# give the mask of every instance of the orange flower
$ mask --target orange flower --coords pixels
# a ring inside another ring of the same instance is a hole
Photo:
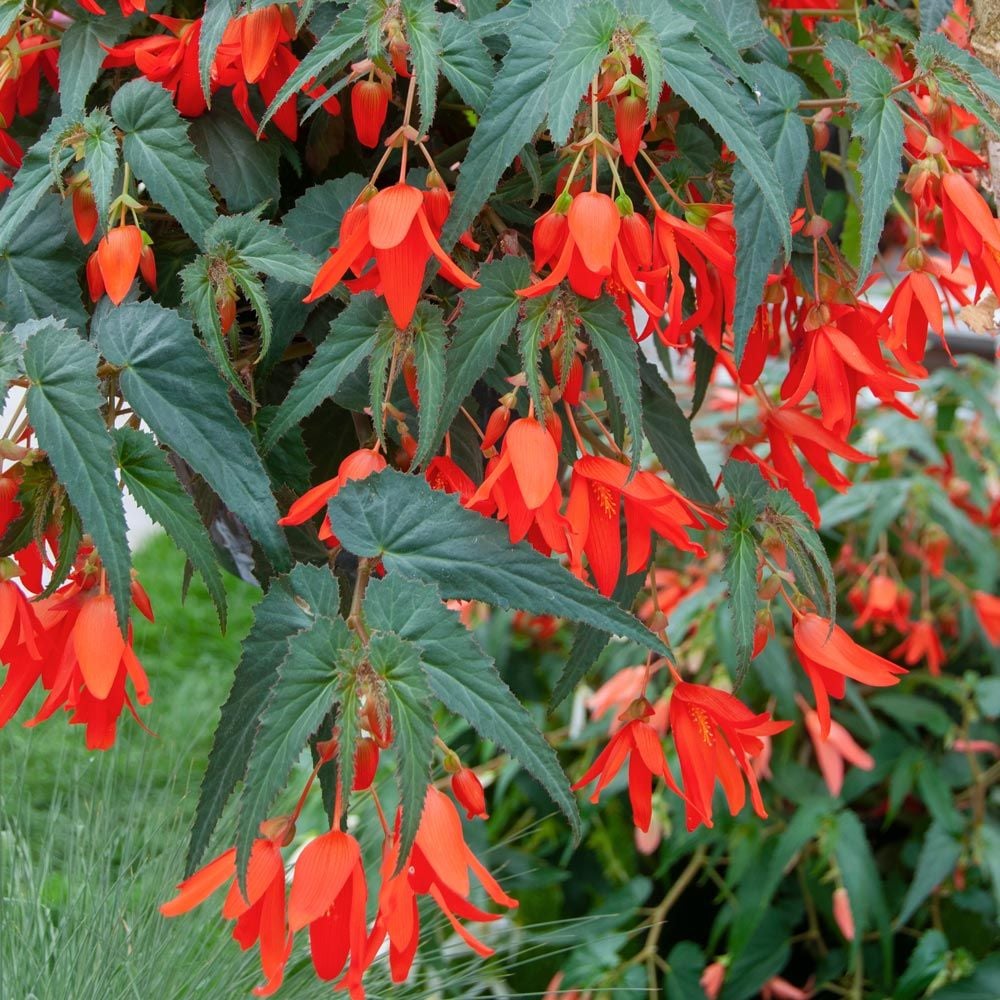
[[[644,569],[650,557],[652,532],[663,537],[677,548],[704,557],[705,549],[688,537],[687,528],[703,528],[703,522],[721,528],[721,522],[700,512],[698,516],[683,497],[654,473],[647,471],[637,471],[629,482],[629,470],[626,465],[602,456],[583,455],[575,463],[566,515],[572,526],[575,559],[585,554],[599,591],[608,597],[617,583],[621,557],[620,513],[623,507],[627,532],[627,572],[631,574]]]
[[[908,633],[902,642],[889,653],[893,658],[902,658],[908,667],[913,667],[922,660],[926,660],[928,669],[933,676],[940,676],[941,666],[945,659],[945,653],[937,633],[937,629],[933,621],[925,618],[910,624]]]
[[[139,269],[143,248],[143,233],[136,225],[122,225],[110,230],[100,241],[96,250],[90,259],[94,268],[93,276],[91,272],[92,264],[88,262],[87,275],[92,300],[97,301],[105,291],[116,306],[121,304],[128,293]]]
[[[485,793],[481,782],[475,771],[466,767],[462,767],[451,775],[451,788],[455,797],[466,811],[469,820],[476,818],[488,819],[489,815],[486,810]]]
[[[292,934],[287,928],[285,897],[285,871],[280,849],[289,832],[287,825],[281,824],[275,837],[264,837],[254,841],[248,865],[246,882],[247,896],[243,895],[236,878],[236,848],[230,848],[177,886],[178,896],[159,907],[162,916],[172,917],[185,913],[202,903],[227,882],[233,881],[222,907],[222,919],[236,921],[232,935],[244,951],[258,941],[262,969],[266,982],[252,991],[257,996],[271,995],[280,987],[292,944]],[[261,832],[270,824],[264,823]]]
[[[777,735],[792,724],[773,720],[768,713],[754,714],[731,694],[708,686],[684,682],[675,674],[676,681],[669,707],[669,722],[680,762],[686,805],[686,824],[689,832],[701,824],[712,827],[712,799],[716,778],[722,785],[730,812],[734,817],[745,804],[745,790],[741,770],[749,786],[754,810],[759,817],[767,818],[750,758],[762,754],[764,747],[761,737]]]
[[[372,256],[376,267],[366,275],[365,287],[374,288],[383,295],[397,327],[404,330],[412,319],[423,285],[427,262],[432,255],[440,262],[442,276],[457,287],[467,289],[479,287],[478,283],[463,272],[446,253],[437,240],[424,206],[424,193],[405,183],[399,183],[372,195],[368,191],[361,196],[365,201],[354,204],[343,220],[340,245],[318,272],[305,302],[311,302],[329,292],[350,269],[355,271]]]
[[[82,244],[88,244],[92,238],[99,222],[98,214],[92,188],[89,179],[85,179],[77,183],[72,183],[72,208],[75,227]]]
[[[849,896],[845,887],[839,887],[834,890],[832,901],[832,910],[835,921],[845,940],[853,941],[855,937],[855,925]]]
[[[821,735],[826,739],[830,731],[829,697],[844,698],[847,678],[876,687],[892,686],[898,683],[899,675],[907,673],[905,669],[858,645],[836,624],[813,613],[807,613],[798,618],[793,627],[793,639],[797,654],[814,691]]]
[[[643,832],[648,831],[652,813],[651,804],[653,776],[661,776],[675,794],[682,795],[668,767],[658,734],[646,720],[654,714],[654,709],[644,697],[639,697],[620,716],[626,722],[611,738],[608,744],[581,778],[571,786],[575,791],[599,778],[591,799],[594,804],[599,800],[600,794],[614,779],[628,757],[629,762],[628,783],[634,824]]]
[[[614,116],[619,148],[625,163],[630,167],[634,164],[640,147],[647,120],[647,101],[643,98],[630,93],[617,98],[614,104]]]
[[[368,958],[374,957],[388,935],[390,968],[393,982],[403,982],[409,973],[419,940],[419,913],[416,899],[418,895],[429,895],[440,908],[454,929],[473,950],[483,957],[492,956],[493,950],[477,939],[459,922],[459,918],[482,922],[498,920],[500,916],[479,909],[470,903],[470,871],[476,875],[490,899],[507,908],[515,908],[519,903],[506,894],[465,843],[459,814],[449,798],[433,786],[428,786],[419,827],[410,857],[397,873],[399,855],[398,826],[394,834],[386,839],[381,870],[382,878],[378,911],[368,944]]]
[[[846,728],[834,720],[830,720],[828,734],[824,736],[822,732],[822,724],[817,713],[799,698],[805,719],[806,728],[812,741],[818,765],[831,796],[838,797],[842,789],[845,770],[845,761],[865,771],[871,771],[875,765],[875,759],[858,745]]]
[[[348,971],[341,986],[349,990],[352,999],[365,997],[361,982],[368,963],[366,911],[367,886],[360,848],[355,838],[335,828],[309,842],[300,853],[295,863],[294,876],[288,903],[289,930],[294,933],[308,926],[312,959],[317,975],[323,980],[332,980],[341,974],[350,956]]]
[[[391,91],[389,84],[381,80],[369,79],[358,81],[352,89],[351,96],[352,121],[357,139],[363,145],[374,150],[378,145],[381,132],[386,119]]]
[[[859,613],[854,623],[854,628],[859,629],[872,621],[877,627],[891,624],[897,631],[904,632],[909,628],[909,615],[912,597],[909,591],[900,587],[894,579],[886,573],[878,572],[869,580],[866,594],[852,592],[849,599]]]
[[[972,606],[980,624],[989,641],[994,645],[1000,645],[1000,597],[980,591],[973,591],[972,596]]]

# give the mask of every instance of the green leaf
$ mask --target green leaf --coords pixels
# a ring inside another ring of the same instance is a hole
[[[335,668],[340,659],[357,641],[342,619],[316,616],[307,628],[290,637],[264,710],[260,717],[247,765],[246,777],[240,799],[236,841],[238,870],[243,873],[259,828],[286,782],[293,766],[335,702],[336,677]]]
[[[517,319],[521,301],[515,294],[517,289],[526,286],[530,272],[528,261],[524,258],[510,256],[484,264],[479,270],[477,277],[481,287],[464,292],[461,298],[462,306],[446,356],[448,376],[440,418],[431,446],[433,451],[481,375],[494,365],[501,348],[508,339]]]
[[[1000,80],[976,57],[955,45],[942,34],[928,33],[921,38],[914,50],[920,68],[932,73],[942,93],[961,107],[976,116],[995,136],[1000,136]]]
[[[516,760],[548,794],[570,821],[576,836],[579,826],[578,808],[556,754],[530,716],[499,675],[492,660],[454,612],[445,607],[437,587],[392,573],[379,580],[372,580],[365,594],[364,619],[370,628],[394,632],[420,649],[420,664],[432,694],[450,711],[464,719],[484,739],[490,740]]]
[[[421,134],[428,132],[433,122],[436,109],[436,99],[439,70],[439,34],[438,17],[433,0],[402,0],[401,8],[406,24],[405,34],[410,47],[410,58],[416,82],[420,112],[418,130]]]
[[[550,61],[562,35],[570,23],[573,5],[560,0],[536,0],[527,16],[522,22],[495,78],[490,97],[472,137],[456,187],[450,213],[439,242],[446,248],[452,246],[469,225],[486,200],[495,190],[500,177],[524,145],[530,141],[545,118],[548,107],[547,81]]]
[[[394,634],[374,634],[369,642],[368,653],[371,666],[384,680],[393,722],[396,778],[402,812],[400,832],[399,865],[405,864],[416,836],[430,778],[433,759],[435,730],[431,706],[430,689],[421,667],[418,647]]]
[[[22,10],[24,5],[22,0],[4,0],[0,5],[0,34],[6,34],[14,24]]]
[[[199,79],[206,102],[211,106],[212,101],[211,86],[211,70],[218,49],[228,24],[236,15],[239,9],[238,0],[205,0],[205,4],[199,37],[198,56],[198,67]]]
[[[441,71],[463,100],[478,113],[482,113],[488,100],[493,81],[493,61],[482,41],[468,22],[454,14],[444,14],[439,20],[440,51],[439,55]]]
[[[24,368],[30,383],[26,398],[26,411],[40,447],[44,449],[87,530],[92,535],[108,578],[122,632],[127,628],[131,598],[130,560],[124,512],[116,478],[113,443],[101,412],[102,399],[96,375],[98,355],[92,346],[80,339],[76,332],[51,325],[31,335],[24,348]]]
[[[669,387],[653,366],[643,359],[639,359],[639,367],[642,384],[642,425],[647,439],[655,454],[680,491],[691,500],[710,506],[718,503],[719,499],[711,478],[696,448],[690,424]]]
[[[993,1000],[1000,995],[1000,955],[992,954],[980,961],[971,976],[963,978],[933,992],[934,1000]]]
[[[203,579],[217,610],[221,627],[225,631],[227,610],[225,590],[209,537],[190,496],[181,486],[164,453],[149,434],[126,426],[113,430],[117,453],[117,461],[125,487],[138,505],[153,520],[162,525],[175,544],[184,552],[191,564]]]
[[[422,466],[433,452],[435,431],[440,419],[445,388],[446,340],[444,318],[440,308],[422,301],[418,304],[413,323],[413,342],[419,402],[418,420],[419,426],[418,448],[412,463],[414,469]]]
[[[191,324],[176,313],[148,301],[97,310],[94,321],[94,334],[107,361],[123,369],[119,374],[120,388],[137,414],[145,420],[159,440],[185,459],[203,478],[260,543],[275,569],[285,569],[289,563],[288,549],[277,522],[279,516],[266,473],[248,434],[233,410],[224,385],[196,339]]]
[[[746,170],[763,197],[773,221],[781,235],[781,244],[788,253],[791,247],[790,221],[786,209],[786,198],[774,164],[764,148],[755,125],[747,114],[748,100],[741,100],[739,84],[728,84],[723,74],[702,46],[691,37],[672,29],[661,34],[665,81],[726,143]]]
[[[352,297],[346,309],[331,322],[329,334],[317,349],[310,363],[299,375],[268,429],[262,448],[265,454],[293,426],[299,423],[323,402],[335,395],[344,380],[355,372],[373,350],[376,332],[385,319],[387,312],[384,302],[369,293]]]
[[[60,137],[73,131],[79,124],[79,119],[64,115],[52,120],[37,142],[26,151],[21,165],[13,179],[13,185],[6,195],[0,210],[0,246],[8,248],[24,230],[26,224],[36,213],[36,209],[44,194],[53,186],[61,182],[61,175],[73,158],[71,148],[61,148]]]
[[[169,93],[162,86],[140,77],[123,85],[115,94],[111,104],[112,117],[124,133],[123,154],[137,178],[144,183],[151,197],[176,218],[185,231],[197,244],[202,245],[204,233],[216,218],[216,205],[210,193],[205,163],[197,153],[188,136],[187,124],[174,107]]]
[[[351,3],[339,16],[330,29],[317,42],[283,84],[268,107],[261,121],[261,131],[289,97],[296,95],[303,86],[312,80],[321,85],[350,60],[354,49],[359,46],[364,35],[369,4],[363,3]]]
[[[398,347],[399,339],[393,323],[387,319],[379,325],[371,352],[371,358],[369,364],[369,407],[378,441],[386,448],[385,423],[385,405],[393,387],[388,384],[389,370]],[[394,377],[398,375],[398,371],[393,372]]]
[[[558,40],[548,81],[548,115],[549,131],[554,145],[560,146],[566,143],[575,114],[585,93],[608,51],[618,22],[618,12],[609,0],[594,0],[576,7],[567,29]]]
[[[620,311],[613,301],[605,296],[593,301],[578,300],[578,311],[591,346],[596,350],[603,370],[606,374],[623,415],[631,437],[629,456],[633,470],[638,466],[642,447],[642,404],[638,357],[638,346],[629,334]]]
[[[328,504],[333,525],[345,548],[359,556],[381,558],[387,570],[438,584],[445,599],[462,598],[480,600],[505,608],[517,608],[535,614],[551,614],[590,624],[611,634],[622,634],[661,655],[670,655],[664,644],[629,614],[576,579],[553,560],[540,555],[526,543],[511,545],[506,526],[460,507],[457,497],[432,490],[425,480],[389,469],[344,486]]]
[[[742,161],[737,161],[734,171],[734,220],[737,236],[736,272],[737,291],[733,323],[737,364],[741,361],[753,320],[762,297],[765,281],[781,249],[782,231],[767,208],[749,171]],[[786,216],[790,216],[796,207],[810,148],[807,128],[796,107],[804,94],[804,87],[795,75],[767,64],[761,64],[755,68],[755,79],[760,97],[756,103],[748,102],[748,116],[777,169]]]
[[[940,931],[932,929],[924,932],[911,953],[905,970],[895,984],[894,1000],[917,1000],[925,995],[925,991],[939,974],[947,968],[949,953],[948,938]]]
[[[85,158],[84,165],[90,179],[97,210],[100,230],[106,231],[110,206],[112,201],[115,178],[119,167],[119,149],[113,122],[106,112],[99,110],[88,115],[83,124],[85,134],[84,147]]]
[[[736,653],[736,687],[741,684],[749,668],[753,647],[758,605],[757,586],[758,551],[753,529],[762,508],[753,488],[749,492],[741,488],[738,475],[732,474],[751,463],[729,462],[723,470],[723,481],[734,504],[728,514],[724,540],[726,558],[723,573],[728,588],[730,616]]]
[[[222,709],[201,787],[185,865],[188,875],[195,869],[208,846],[212,834],[236,786],[246,772],[258,720],[263,712],[280,665],[285,657],[289,638],[309,627],[316,616],[335,617],[341,600],[337,580],[327,567],[297,564],[289,575],[276,578],[263,598],[255,607],[253,624],[242,644],[241,658],[236,668],[230,693]]]
[[[689,1000],[704,992],[700,984],[700,979],[706,966],[705,956],[700,947],[692,941],[682,941],[673,947],[667,957],[668,970],[665,975],[664,988],[666,1000]]]
[[[962,851],[962,844],[958,839],[937,823],[933,823],[924,835],[916,867],[896,921],[897,927],[902,927],[937,887],[953,873]]]
[[[109,10],[103,15],[96,15],[83,10],[75,10],[72,21],[60,37],[58,64],[60,108],[64,114],[78,114],[84,110],[88,94],[99,75],[102,63],[107,57],[106,47],[113,47],[129,33],[129,25],[117,10]]]
[[[542,400],[541,379],[541,346],[546,330],[546,321],[550,299],[550,295],[527,301],[525,316],[519,327],[518,344],[520,356],[529,394],[535,414],[541,414],[545,412]]]
[[[246,212],[268,202],[270,215],[274,213],[280,197],[279,171],[280,147],[276,141],[258,141],[236,110],[228,93],[223,91],[215,95],[211,111],[193,120],[190,125],[190,135],[196,150],[206,163],[208,179],[219,191],[230,212]],[[208,7],[216,6],[228,12],[229,0],[210,0]]]
[[[0,412],[4,408],[9,390],[9,382],[20,375],[23,371],[22,345],[10,331],[0,331]]]
[[[663,56],[656,31],[647,20],[630,27],[630,31],[636,51],[642,63],[644,77],[647,87],[647,111],[650,119],[656,114],[664,82]]]
[[[948,15],[954,10],[956,0],[920,0],[919,8],[920,22],[920,31],[922,35],[935,33]]]
[[[294,206],[282,219],[283,227],[291,239],[299,248],[316,257],[326,258],[330,246],[335,243],[340,222],[347,210],[364,188],[367,180],[358,174],[351,173],[309,188],[296,202]]]
[[[904,139],[902,111],[890,93],[898,82],[886,66],[867,54],[859,57],[853,50],[858,48],[840,38],[827,43],[826,53],[836,67],[846,70],[849,82],[848,97],[860,107],[852,119],[852,136],[860,141],[862,149],[858,167],[862,182],[861,200],[862,224],[858,289],[864,284],[877,251],[886,213],[898,185]]]
[[[221,254],[231,251],[239,256],[244,264],[253,271],[266,274],[277,279],[310,286],[319,266],[315,258],[297,249],[282,228],[270,224],[253,213],[220,217],[205,232],[205,244],[210,253]]]
[[[82,302],[78,273],[81,263],[78,256],[78,240],[74,246],[67,243],[69,232],[59,196],[54,194],[45,197],[41,203],[7,240],[0,254],[0,320],[10,325],[58,316],[69,326],[84,329],[88,321]]]
[[[574,689],[590,669],[608,644],[609,638],[607,633],[592,626],[580,624],[576,627],[570,653],[553,689],[548,710],[553,711]],[[646,571],[628,575],[624,572],[627,561],[627,552],[623,549],[622,566],[619,571],[617,584],[610,599],[620,607],[628,610],[646,581]]]
[[[866,932],[871,929],[877,929],[882,937],[883,948],[891,948],[892,944],[888,913],[879,872],[866,837],[864,827],[856,814],[850,811],[837,813],[833,841],[835,858],[848,895],[857,934],[852,946],[857,948]]]

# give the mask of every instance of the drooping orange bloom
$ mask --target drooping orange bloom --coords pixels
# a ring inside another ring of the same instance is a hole
[[[822,732],[822,724],[817,712],[800,699],[800,706],[803,711],[807,731],[812,741],[818,765],[831,796],[838,797],[842,789],[845,772],[845,762],[852,764],[862,770],[869,771],[875,767],[875,759],[861,747],[857,743],[847,729],[835,720],[830,720],[828,733],[825,737]]]
[[[980,591],[973,591],[972,596],[972,606],[978,620],[989,641],[994,645],[1000,645],[1000,596],[995,595]]]
[[[391,85],[382,79],[359,80],[352,88],[351,99],[352,121],[356,137],[360,143],[368,148],[373,149],[378,146],[382,129],[386,119],[391,92]]]
[[[628,780],[630,801],[635,825],[644,832],[649,829],[652,813],[652,777],[661,776],[670,789],[683,797],[666,761],[659,736],[647,720],[654,714],[654,709],[645,697],[639,697],[620,716],[626,722],[611,738],[608,743],[581,778],[570,787],[576,791],[598,778],[597,784],[591,796],[591,802],[596,803],[602,791],[613,781],[627,758],[629,762]]]
[[[534,268],[536,273],[546,266],[552,267],[549,276],[517,292],[523,298],[534,298],[552,291],[566,278],[575,293],[591,299],[598,298],[606,283],[611,293],[629,296],[652,316],[662,316],[662,309],[639,287],[637,273],[652,264],[650,224],[632,210],[631,203],[620,206],[608,195],[592,189],[572,197],[568,194],[562,196],[551,210],[539,218],[534,227]],[[631,306],[624,313],[630,319]]]
[[[351,835],[333,829],[307,843],[297,858],[288,905],[288,917],[291,934],[309,926],[310,948],[314,968],[321,979],[334,980],[340,975],[349,961],[346,976],[339,986],[348,990],[352,1000],[363,1000],[362,976],[371,960],[367,953],[367,925],[366,920],[367,884],[359,844]]]
[[[278,824],[275,836],[265,836],[254,841],[248,865],[245,898],[236,879],[236,848],[230,848],[177,886],[178,895],[158,908],[164,917],[173,917],[185,913],[204,902],[228,881],[233,880],[222,907],[222,919],[236,921],[232,935],[244,951],[259,943],[261,966],[266,982],[252,991],[259,996],[269,996],[280,988],[292,945],[292,934],[288,927],[285,896],[285,871],[280,848],[289,835],[287,825]],[[269,821],[262,825],[262,834],[269,826]]]
[[[108,49],[103,65],[107,68],[120,68],[134,65],[147,79],[160,84],[172,94],[178,111],[188,117],[196,117],[206,113],[207,106],[200,79],[198,57],[202,24],[202,19],[188,20],[156,14],[150,18],[165,27],[169,33],[133,39]]]
[[[334,496],[346,482],[357,479],[363,479],[386,468],[387,463],[383,455],[376,450],[365,448],[356,451],[344,458],[339,467],[337,475],[332,479],[313,487],[294,502],[285,516],[279,519],[278,524],[285,526],[294,526],[302,524],[326,506],[327,502]],[[319,534],[320,539],[332,546],[340,544],[331,530],[328,514],[322,522]]]
[[[891,657],[902,659],[911,669],[923,660],[933,677],[941,674],[941,667],[945,659],[945,653],[939,637],[937,628],[931,619],[923,618],[908,625],[908,633],[901,643],[890,652]]]
[[[155,288],[155,261],[150,271],[152,252],[146,247],[142,231],[136,225],[122,225],[110,230],[99,242],[97,248],[88,260],[86,271],[89,291],[92,301],[98,301],[105,292],[117,307],[125,299],[138,272],[142,269],[144,278]]]
[[[860,646],[838,625],[813,613],[807,613],[798,617],[793,627],[793,639],[797,654],[814,691],[821,735],[826,739],[830,731],[830,697],[844,698],[847,677],[861,683],[878,687],[892,686],[899,682],[899,675],[907,673],[906,669]]]
[[[646,685],[647,678],[652,676],[663,667],[665,661],[659,660],[648,666],[641,664],[625,667],[619,670],[586,699],[586,707],[594,720],[611,713],[609,725],[609,736],[622,726],[622,714],[636,699],[641,697]],[[665,720],[662,729],[656,725],[655,713],[651,722],[661,735],[666,731]]]
[[[677,674],[669,709],[669,722],[681,767],[686,806],[686,824],[689,832],[701,824],[712,827],[712,800],[715,783],[719,780],[725,793],[730,813],[735,816],[745,805],[744,776],[750,789],[754,811],[761,819],[766,816],[751,758],[761,754],[764,748],[761,737],[776,735],[790,727],[791,723],[774,721],[768,713],[755,714],[731,694],[708,686],[681,681]]]
[[[92,238],[97,228],[99,219],[92,187],[88,178],[74,180],[71,184],[71,200],[74,222],[79,238],[84,245],[88,244]]]
[[[500,915],[481,910],[469,902],[471,886],[469,872],[475,874],[492,902],[509,909],[517,908],[518,902],[507,895],[466,844],[458,811],[447,796],[431,785],[427,790],[419,827],[409,859],[397,873],[399,856],[398,815],[395,832],[386,838],[381,870],[382,878],[378,911],[368,943],[368,956],[370,961],[388,936],[390,969],[393,982],[403,982],[409,973],[419,941],[419,914],[416,896],[429,895],[442,911],[460,937],[480,956],[489,957],[494,951],[478,939],[461,923],[459,918],[481,922],[496,921]]]
[[[486,809],[485,794],[481,781],[475,771],[464,766],[451,775],[451,787],[456,799],[465,810],[468,819],[480,818],[488,819],[489,815]]]
[[[479,287],[478,283],[463,272],[442,248],[434,232],[425,207],[425,193],[405,183],[399,183],[376,193],[368,189],[346,214],[342,223],[340,245],[318,271],[305,302],[311,302],[326,294],[351,270],[358,275],[369,259],[374,258],[375,266],[362,277],[363,286],[383,295],[398,329],[405,329],[412,319],[423,286],[427,263],[432,255],[439,261],[441,276],[457,287],[467,289]]]
[[[843,937],[848,941],[853,941],[855,937],[855,924],[850,899],[846,888],[839,887],[834,890],[832,901],[832,910],[834,918]]]
[[[614,116],[619,148],[625,163],[629,166],[633,166],[641,144],[647,121],[647,101],[642,97],[629,93],[618,97],[614,103]]]
[[[900,586],[887,572],[878,572],[869,580],[866,588],[862,587],[852,588],[848,599],[858,614],[853,627],[858,630],[871,622],[876,626],[876,631],[884,630],[885,625],[892,625],[898,632],[906,632],[910,624],[909,617],[912,600],[912,595],[909,590]]]
[[[678,549],[704,556],[706,550],[688,536],[686,529],[723,526],[715,517],[696,511],[680,494],[652,472],[639,470],[630,479],[627,465],[602,456],[584,455],[575,461],[566,515],[572,527],[574,555],[578,563],[580,554],[585,554],[599,591],[608,597],[617,583],[621,558],[620,513],[624,511],[627,534],[627,573],[632,574],[645,568],[651,553],[651,537],[654,533],[667,540]]]

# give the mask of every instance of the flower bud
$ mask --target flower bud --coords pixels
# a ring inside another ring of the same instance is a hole
[[[476,773],[468,768],[462,767],[453,774],[451,780],[452,791],[458,801],[465,810],[469,819],[477,818],[488,819],[488,814],[486,809],[484,789]]]
[[[379,748],[375,741],[368,737],[362,737],[356,742],[354,758],[355,772],[352,787],[354,791],[364,791],[370,787],[377,772],[379,761]]]

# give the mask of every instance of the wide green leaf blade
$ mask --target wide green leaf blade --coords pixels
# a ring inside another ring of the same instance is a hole
[[[372,667],[383,679],[393,722],[396,781],[402,810],[400,828],[399,865],[405,864],[416,836],[430,779],[433,760],[435,729],[432,712],[430,687],[421,667],[419,647],[395,634],[373,634],[368,646],[368,656]]]
[[[493,61],[481,39],[477,35],[473,26],[455,14],[447,14],[440,17],[439,24],[440,51],[439,55],[441,72],[463,100],[478,113],[482,113],[488,100],[493,82]]]
[[[531,717],[500,677],[492,660],[457,615],[443,604],[437,587],[392,573],[369,584],[364,601],[364,618],[369,628],[394,632],[419,648],[421,665],[431,691],[444,707],[469,723],[481,737],[495,743],[521,765],[547,793],[566,816],[576,832],[579,827],[578,807],[557,757]]]
[[[58,66],[59,70],[59,94],[61,110],[65,114],[75,114],[84,111],[87,96],[100,73],[101,65],[107,57],[107,47],[112,47],[129,33],[128,23],[117,10],[108,10],[104,15],[98,15],[82,10],[74,10],[72,21],[60,37]]]
[[[434,0],[401,0],[401,8],[406,24],[406,37],[410,47],[410,57],[416,82],[420,113],[418,131],[423,134],[430,130],[436,110],[440,44],[438,21]]]
[[[501,348],[510,336],[517,319],[521,301],[515,293],[517,289],[526,286],[530,275],[529,262],[523,258],[510,256],[482,265],[477,276],[480,287],[466,292],[461,296],[462,306],[446,356],[448,376],[440,417],[432,445],[433,451],[458,412],[461,405],[485,371],[493,366]]]
[[[188,136],[188,127],[175,108],[167,90],[143,77],[122,85],[111,101],[112,117],[124,133],[123,154],[138,179],[145,183],[151,197],[172,215],[195,242],[201,245],[205,231],[216,218],[216,205],[210,193],[205,163],[195,150]]]
[[[418,418],[419,424],[418,447],[412,463],[414,468],[422,466],[432,454],[436,444],[434,433],[439,421],[445,388],[446,340],[444,317],[439,307],[421,301],[418,305],[412,326],[414,358],[417,376],[417,386],[419,402]]]
[[[216,607],[221,627],[225,631],[227,610],[225,589],[209,536],[188,493],[183,489],[165,455],[148,433],[126,426],[113,430],[118,465],[124,485],[135,501],[155,522],[159,523],[201,576]]]
[[[96,375],[99,354],[73,331],[52,325],[41,329],[28,339],[24,352],[24,369],[30,383],[25,407],[40,448],[45,450],[61,482],[80,515],[85,529],[93,538],[104,567],[123,633],[128,625],[130,603],[131,567],[124,510],[116,478],[113,442],[100,409],[103,402]]]
[[[222,381],[196,339],[191,324],[176,313],[148,301],[99,310],[94,320],[94,334],[107,361],[121,368],[119,383],[123,394],[160,440],[187,461],[203,478],[260,543],[273,566],[278,570],[287,568],[290,560],[286,542],[276,522],[279,516],[266,473],[247,431],[235,414]]]
[[[269,427],[261,449],[266,453],[293,426],[299,423],[328,398],[334,396],[345,379],[354,373],[373,350],[376,332],[386,317],[387,311],[383,301],[368,293],[353,297],[347,308],[332,321],[329,335],[319,346],[309,365],[302,371]]]
[[[877,251],[886,213],[890,205],[898,184],[904,139],[902,112],[891,93],[897,82],[887,67],[873,57],[866,54],[858,56],[854,51],[857,47],[842,39],[836,39],[827,44],[826,54],[834,64],[848,73],[848,97],[858,105],[858,112],[852,117],[852,135],[861,141],[861,154],[858,167],[862,182],[861,199],[862,227],[859,264],[858,289],[864,284]]]
[[[339,606],[339,587],[335,576],[325,567],[297,564],[288,575],[274,579],[268,591],[254,609],[253,625],[243,642],[241,655],[227,700],[223,705],[204,777],[202,781],[185,864],[188,875],[195,868],[207,848],[212,834],[236,786],[246,772],[258,720],[263,712],[280,665],[286,656],[288,638],[310,626],[316,616],[335,617]]]
[[[511,545],[506,527],[461,507],[455,496],[433,491],[424,479],[389,470],[346,484],[330,502],[329,509],[334,529],[346,548],[359,556],[381,558],[387,570],[437,584],[446,599],[465,598],[540,614],[551,614],[591,624],[609,633],[623,635],[664,656],[669,652],[662,642],[626,612],[573,577],[556,562],[541,555],[525,543]]]
[[[596,350],[602,369],[606,375],[630,433],[631,442],[629,456],[633,470],[638,466],[642,445],[642,410],[641,387],[638,360],[638,346],[629,334],[620,311],[613,301],[606,297],[592,301],[579,300],[578,311],[591,346]]]
[[[246,777],[240,799],[236,839],[238,871],[243,872],[259,827],[285,784],[293,766],[335,703],[337,662],[357,641],[342,619],[317,615],[305,629],[291,636],[257,727],[247,765]]]
[[[119,166],[119,148],[112,121],[105,111],[99,110],[88,115],[83,124],[86,137],[84,141],[84,165],[90,180],[98,214],[99,227],[102,232],[107,228],[109,211],[113,195],[113,188]]]
[[[781,248],[782,232],[760,195],[755,181],[741,160],[734,167],[734,221],[737,235],[736,268],[737,287],[733,323],[736,361],[741,362],[751,326],[763,293],[764,283]],[[805,123],[797,111],[797,105],[804,93],[804,87],[795,75],[768,64],[760,64],[754,71],[760,97],[757,103],[748,102],[749,118],[777,169],[786,216],[790,216],[795,209],[809,152],[809,139]]]
[[[718,494],[696,448],[690,424],[669,387],[653,366],[641,358],[638,364],[643,385],[642,400],[643,426],[647,439],[655,454],[680,491],[688,498],[702,504],[713,505],[718,502]]]
[[[724,541],[726,559],[723,574],[728,589],[730,618],[736,654],[736,687],[741,684],[749,667],[753,648],[758,604],[757,589],[758,554],[754,528],[763,506],[757,484],[751,480],[748,484],[740,472],[749,471],[750,463],[727,463],[723,473],[723,482],[734,504],[728,513]]]
[[[224,253],[227,249],[236,253],[251,271],[263,273],[280,280],[306,285],[311,284],[319,265],[313,257],[296,248],[282,228],[271,224],[251,213],[219,217],[205,233],[205,243],[211,253]]]
[[[976,57],[953,43],[942,34],[932,33],[923,36],[914,49],[919,66],[932,74],[938,86],[944,95],[975,116],[996,136],[1000,136],[1000,80]]]
[[[904,926],[917,909],[940,884],[953,873],[962,852],[962,842],[941,825],[935,822],[930,826],[924,837],[914,873],[896,921],[897,926]]]

